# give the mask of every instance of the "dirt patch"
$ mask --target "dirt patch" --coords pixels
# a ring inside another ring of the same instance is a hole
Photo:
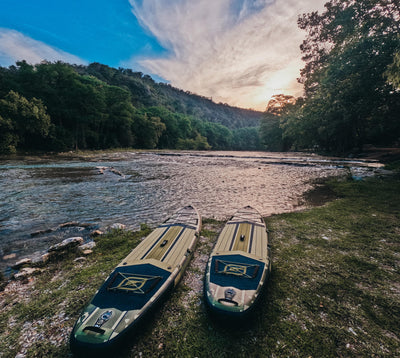
[[[323,181],[319,181],[314,183],[314,187],[304,193],[300,201],[300,205],[310,206],[313,207],[317,206],[321,206],[325,204],[338,198],[338,195]]]

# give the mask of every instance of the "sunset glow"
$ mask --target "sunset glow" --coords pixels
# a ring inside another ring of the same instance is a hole
[[[214,101],[242,107],[263,110],[272,94],[282,93],[300,96],[303,90],[296,80],[303,65],[299,47],[306,34],[297,28],[298,14],[323,9],[324,0],[199,0],[195,1],[187,0],[129,0],[110,3],[103,0],[95,3],[90,1],[79,7],[73,4],[68,7],[56,5],[48,0],[38,0],[33,7],[19,8],[12,0],[5,0],[0,19],[0,66],[8,66],[23,59],[33,64],[44,60],[87,64],[91,62],[98,62],[114,67],[124,67],[152,75],[156,81],[165,81],[176,87],[207,97],[212,97]]]

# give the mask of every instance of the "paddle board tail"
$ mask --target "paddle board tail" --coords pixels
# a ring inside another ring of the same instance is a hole
[[[201,218],[194,206],[186,206],[179,210],[151,233],[115,268],[86,307],[76,322],[71,334],[70,345],[73,352],[85,355],[98,354],[115,348],[127,336],[132,337],[133,332],[142,322],[148,318],[148,313],[163,301],[178,283],[189,263],[198,240],[201,224]]]
[[[208,262],[205,277],[204,289],[205,301],[212,312],[231,317],[240,317],[245,316],[254,308],[271,271],[271,257],[265,223],[258,211],[249,206],[239,210],[226,224],[220,234]]]

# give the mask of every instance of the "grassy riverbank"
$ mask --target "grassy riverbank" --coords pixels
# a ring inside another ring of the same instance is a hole
[[[205,309],[202,298],[202,284],[205,265],[209,254],[223,223],[210,220],[204,220],[202,236],[194,258],[177,290],[134,339],[131,346],[122,353],[122,357],[293,357],[372,356],[386,357],[400,356],[400,180],[395,178],[361,181],[332,181],[328,183],[330,194],[337,198],[326,205],[299,212],[272,216],[266,219],[270,232],[270,241],[273,257],[273,269],[266,293],[250,326],[226,327],[211,320]],[[69,357],[68,336],[80,311],[114,266],[150,231],[144,226],[142,231],[135,233],[117,231],[99,238],[94,253],[83,261],[74,261],[76,254],[69,254],[61,261],[50,263],[42,272],[25,282],[16,281],[9,284],[0,295],[0,357],[15,357],[17,353],[24,353],[26,357]]]

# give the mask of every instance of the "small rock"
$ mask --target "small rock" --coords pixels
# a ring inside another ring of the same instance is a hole
[[[115,223],[111,225],[110,228],[111,229],[113,229],[122,230],[126,228],[126,225],[119,223]]]
[[[103,235],[103,232],[99,230],[95,230],[90,233],[90,237],[95,237]]]
[[[108,170],[111,170],[109,171],[115,174],[123,177],[124,175],[119,171],[112,167]]]
[[[46,252],[48,253],[43,254],[40,259],[42,263],[46,263],[49,259],[50,257],[50,253]]]
[[[92,254],[93,252],[93,250],[87,249],[88,250],[84,250],[82,253],[87,256],[88,255]]]
[[[47,252],[43,254],[39,254],[38,256],[34,256],[32,257],[32,261],[31,263],[34,267],[41,266],[45,265],[49,260],[51,255],[54,255],[55,253],[56,252],[49,253]]]
[[[29,258],[26,258],[22,259],[16,262],[12,267],[13,269],[17,270],[23,266],[31,263],[33,261]]]
[[[37,268],[25,267],[20,270],[20,272],[16,273],[14,276],[14,278],[18,280],[27,278],[27,277],[31,276],[37,272],[40,272],[41,270]]]
[[[86,261],[86,258],[84,257],[78,257],[74,259],[74,262],[82,262]]]
[[[10,254],[3,256],[3,260],[8,260],[16,258],[16,254],[15,253],[11,253],[13,254]]]
[[[83,222],[84,223],[79,223],[79,225],[77,226],[84,228],[89,228],[94,226],[94,225],[93,223]]]
[[[82,237],[72,237],[62,241],[61,243],[51,246],[48,251],[50,252],[55,251],[61,251],[77,246],[82,244],[84,240],[83,239]]]
[[[38,236],[44,234],[49,233],[55,230],[51,229],[43,229],[45,230],[40,230],[32,233],[30,234],[32,238],[33,237]]]
[[[96,167],[98,170],[98,174],[104,174],[104,171],[108,168],[106,167]]]
[[[94,248],[95,246],[96,248],[96,243],[93,241],[91,241],[87,243],[79,246],[78,249],[81,251],[90,250]]]
[[[60,228],[69,227],[79,226],[79,223],[74,221],[69,221],[71,222],[62,223],[64,224],[59,225]]]

